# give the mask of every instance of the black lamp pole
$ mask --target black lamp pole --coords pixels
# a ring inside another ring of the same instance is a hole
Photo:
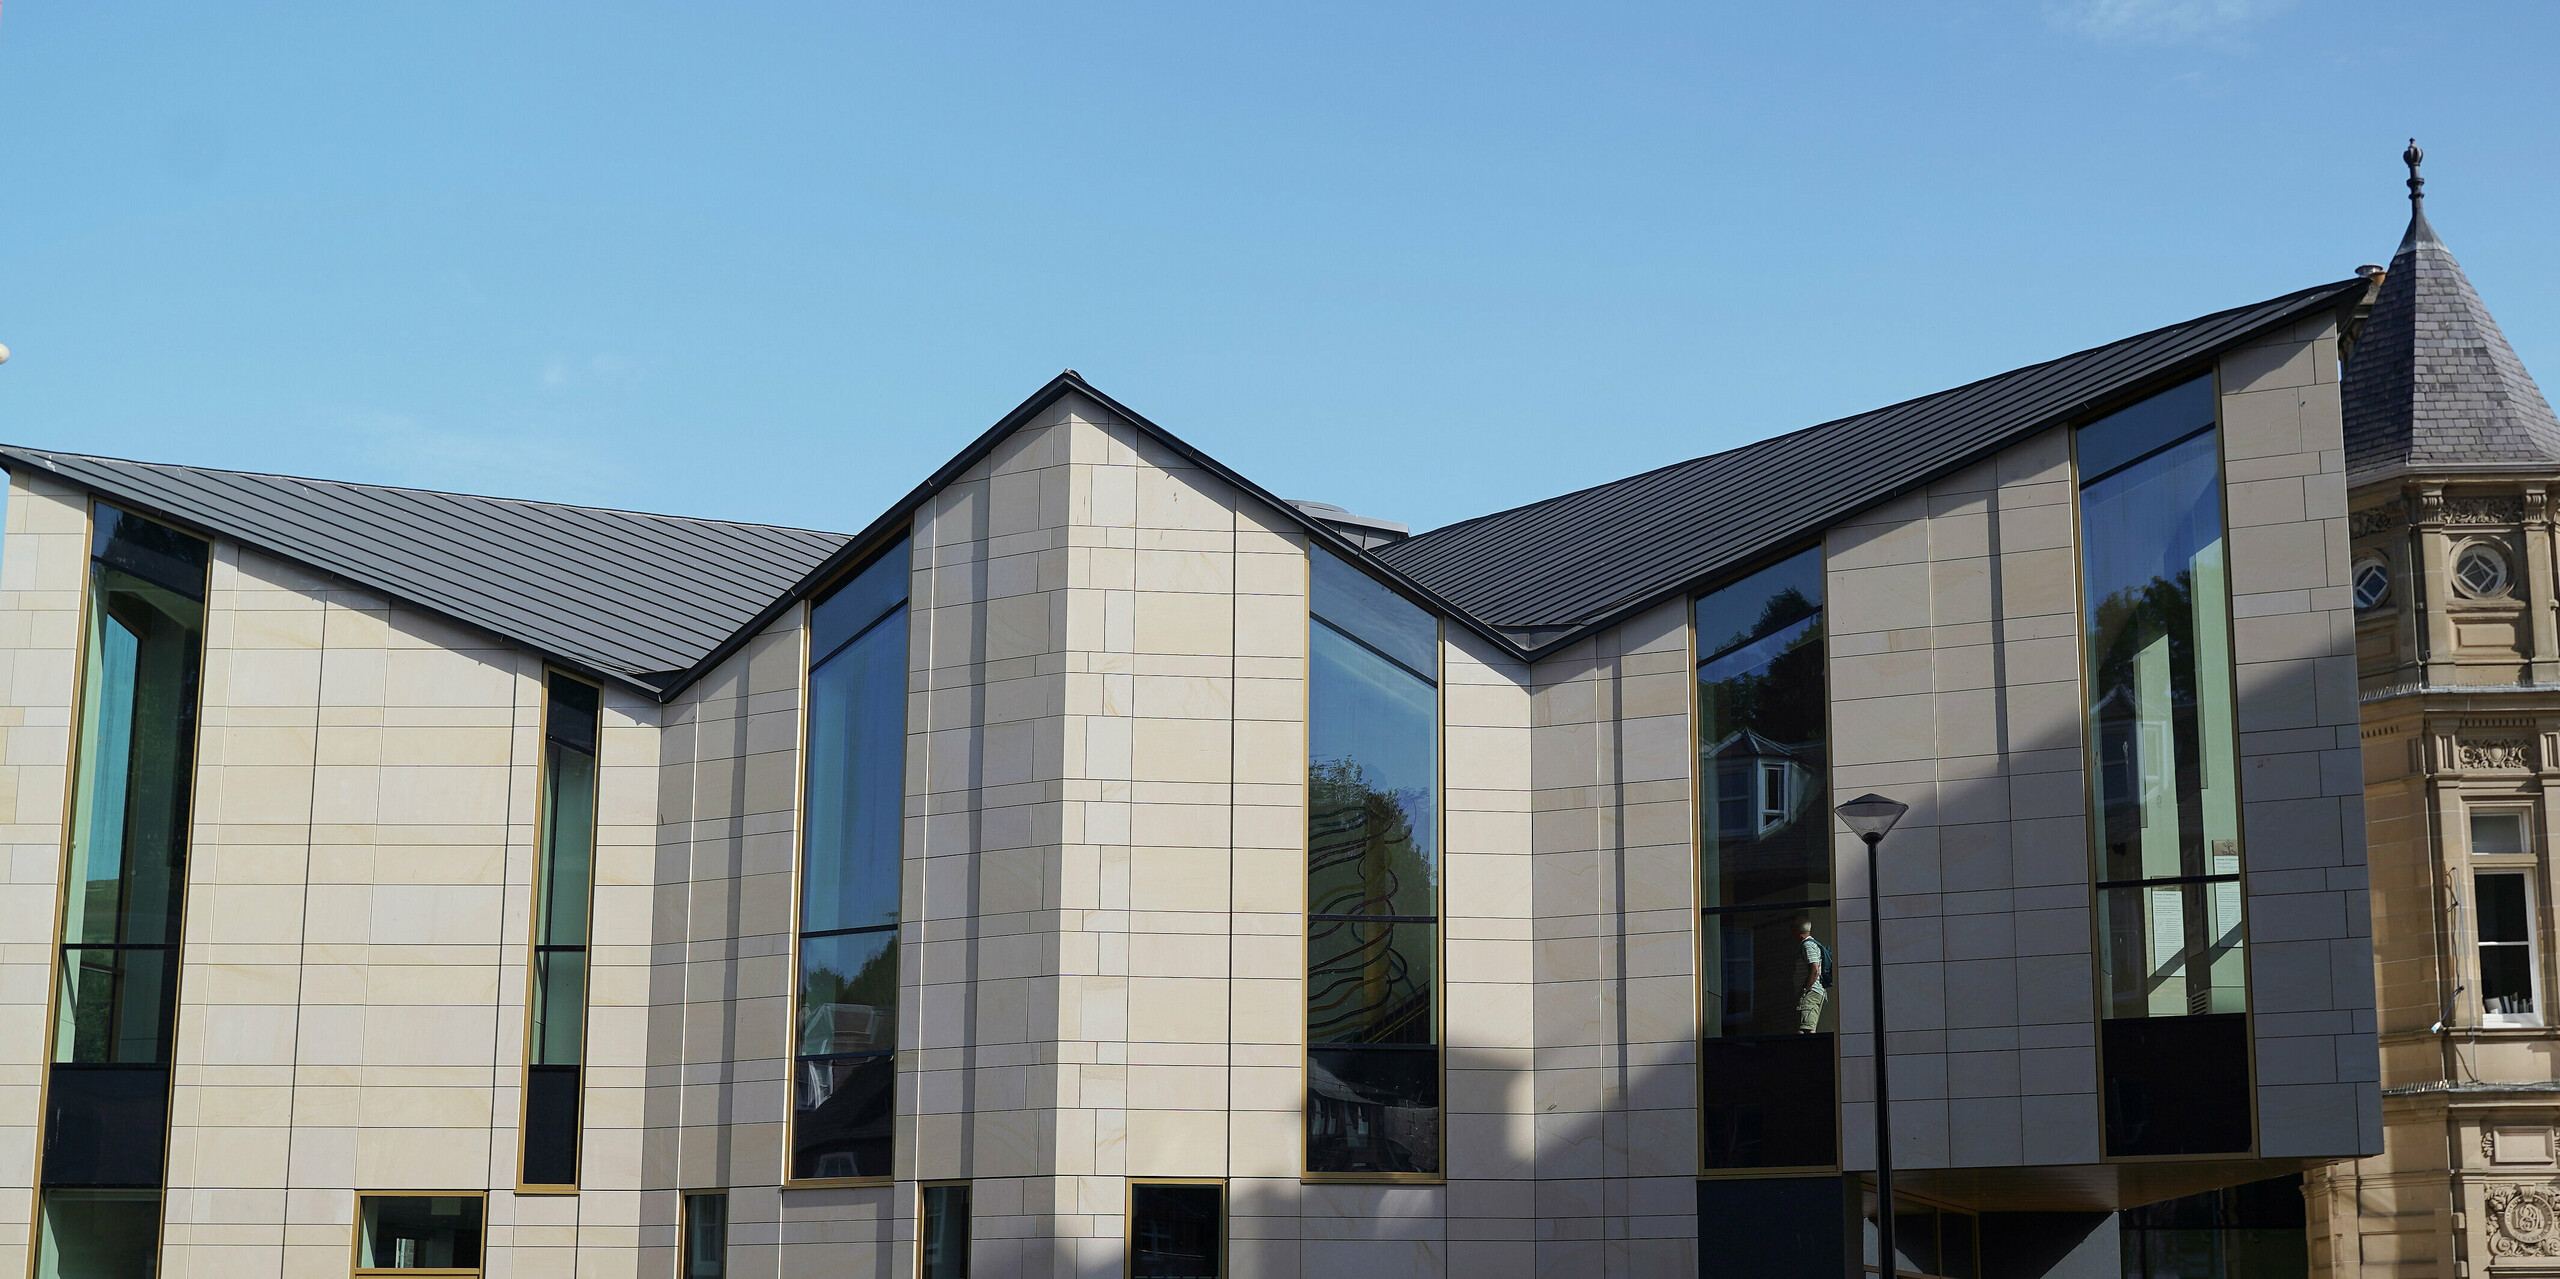
[[[1897,1275],[1886,1039],[1886,1016],[1883,983],[1878,847],[1881,840],[1907,810],[1907,805],[1870,792],[1840,805],[1835,811],[1864,842],[1867,855],[1867,889],[1869,900],[1871,1015],[1878,1205],[1879,1274],[1887,1279]]]

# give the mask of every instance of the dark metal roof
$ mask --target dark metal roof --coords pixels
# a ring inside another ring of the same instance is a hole
[[[749,623],[849,542],[842,534],[586,507],[123,460],[0,446],[0,465],[30,468],[144,513],[224,537],[339,578],[653,695],[670,695]]]
[[[2342,391],[2347,465],[2352,478],[2371,478],[2398,468],[2441,470],[2560,467],[2560,422],[2457,262],[2425,218],[2422,205],[2413,205],[2413,216],[2345,367]]]
[[[1423,534],[1376,550],[1371,554],[1505,634],[1523,652],[1534,656],[1796,544],[1846,517],[1982,458],[2000,447],[2201,367],[2218,354],[2307,315],[2338,307],[2365,287],[2361,279],[2320,286],[2178,324],[1906,402]]]

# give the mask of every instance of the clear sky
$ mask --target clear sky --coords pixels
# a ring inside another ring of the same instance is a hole
[[[2545,387],[2560,383],[2560,4],[2099,0],[1908,4],[1424,5],[318,4],[9,0],[0,19],[0,344],[0,439],[39,447],[856,530],[1063,366],[1275,491],[1430,527],[1895,401],[2207,312],[2331,280],[2388,257],[2407,218],[2397,152],[2411,133],[2429,150],[2430,214]]]

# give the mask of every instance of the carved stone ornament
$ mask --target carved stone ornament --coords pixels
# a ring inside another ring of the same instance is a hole
[[[2481,525],[2510,524],[2520,522],[2523,514],[2521,500],[2513,497],[2449,497],[2443,501],[2441,521],[2449,525]]]
[[[2523,770],[2529,767],[2527,742],[2521,739],[2466,739],[2457,744],[2457,757],[2460,768],[2469,771],[2496,770]]]
[[[2489,1249],[2494,1257],[2560,1257],[2560,1202],[2550,1187],[2515,1184],[2492,1184],[2486,1194],[2490,1228]]]
[[[2405,507],[2400,501],[2393,501],[2380,506],[2355,512],[2350,515],[2350,536],[2361,537],[2383,532],[2397,527],[2405,521]]]

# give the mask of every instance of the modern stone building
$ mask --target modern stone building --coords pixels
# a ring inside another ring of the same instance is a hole
[[[1901,1270],[1956,1279],[2117,1273],[2120,1211],[2384,1151],[2366,869],[2340,343],[2368,288],[2350,279],[2227,310],[1923,398],[1422,535],[1270,494],[1069,372],[852,536],[4,449],[11,482],[0,568],[0,1188],[0,1263],[44,1276],[318,1277],[405,1269],[515,1277],[1858,1275],[1875,1150],[1872,1062],[1889,1051]],[[2428,688],[2476,668],[2486,690],[2407,702],[2433,750],[2500,750],[2476,785],[2525,805],[2542,723],[2498,700],[2552,655],[2549,609],[2513,607],[2503,668],[2465,664],[2475,620],[2428,616]],[[1866,861],[1831,809],[1864,791],[1910,806],[1882,846],[1884,1043],[1871,1032]],[[2514,575],[2550,581],[2548,530],[2508,521]],[[2531,1038],[2484,1031],[2466,1061],[2525,1060]],[[2447,573],[2441,519],[2394,545]],[[2396,267],[2358,357],[2388,328]]]
[[[2345,423],[2380,997],[2386,1152],[2309,1178],[2313,1255],[2324,1275],[2434,1276],[2560,1273],[2560,1023],[2551,1018],[2551,847],[2560,830],[2546,791],[2560,774],[2560,626],[2555,626],[2554,491],[2560,488],[2560,423],[2427,218],[2412,144],[2410,227],[2376,289],[2345,368]]]

